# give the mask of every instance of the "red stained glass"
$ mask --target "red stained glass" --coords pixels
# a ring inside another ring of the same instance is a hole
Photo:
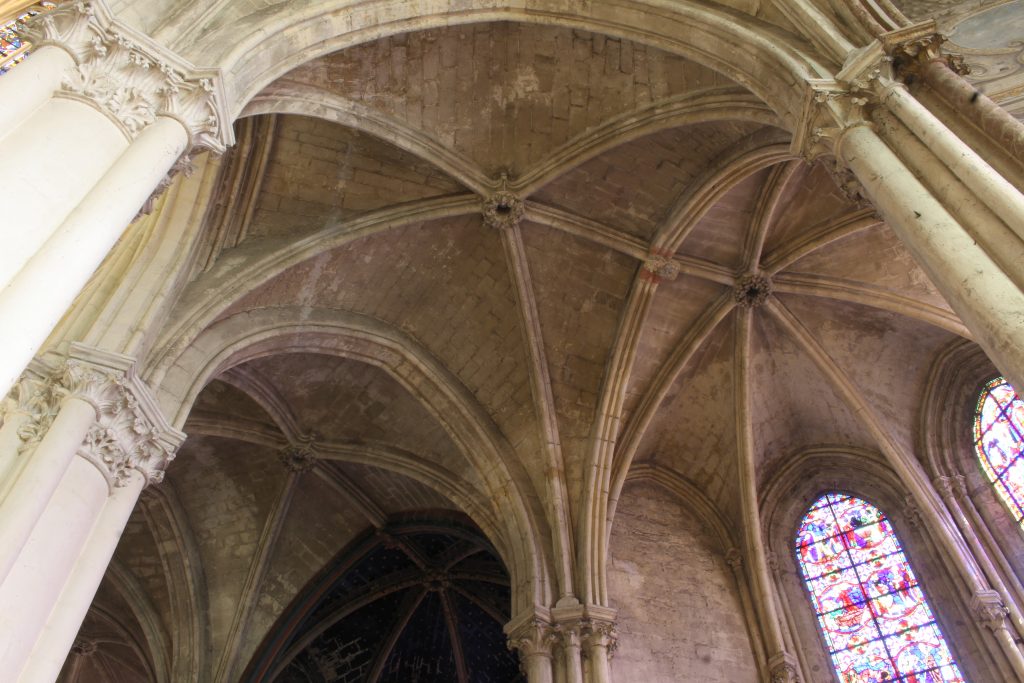
[[[1000,377],[987,383],[980,395],[975,415],[974,431],[976,451],[983,471],[1018,523],[1024,524],[1024,445],[1024,403],[1005,379]]]
[[[963,678],[941,633],[921,588],[888,521],[877,508],[862,500],[833,492],[819,499],[804,518],[797,536],[797,556],[837,673],[842,683],[963,683]]]

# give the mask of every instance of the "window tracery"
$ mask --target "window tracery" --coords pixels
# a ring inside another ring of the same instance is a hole
[[[974,427],[974,441],[976,453],[983,472],[1018,523],[1024,525],[1024,453],[1024,403],[1004,377],[998,377],[986,383],[980,395],[975,412]]]
[[[0,74],[5,73],[21,62],[30,51],[31,45],[22,39],[21,31],[24,21],[31,17],[56,8],[56,2],[39,2],[31,5],[0,23]]]
[[[874,506],[858,498],[833,492],[821,496],[804,516],[796,540],[796,555],[836,672],[842,683],[952,683],[964,680],[915,575],[887,518]]]

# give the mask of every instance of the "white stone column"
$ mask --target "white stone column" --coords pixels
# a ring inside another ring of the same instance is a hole
[[[589,663],[589,678],[587,683],[611,683],[610,661],[617,641],[617,633],[613,619],[590,616],[583,621],[582,642],[584,655]]]
[[[910,171],[866,122],[847,128],[836,143],[836,155],[851,169],[882,216],[910,250],[958,315],[973,333],[977,341],[1017,389],[1024,388],[1024,295]]]
[[[104,27],[110,24],[109,14],[87,3],[71,2],[28,20],[23,34],[34,48],[22,64],[0,78],[0,99],[5,105],[0,113],[0,138],[6,154],[22,161],[17,173],[11,174],[0,187],[0,202],[5,208],[5,223],[0,234],[5,247],[0,254],[0,292],[5,287],[39,246],[46,240],[129,143],[130,132],[117,117],[83,94],[100,95],[106,72],[94,68],[108,49],[102,42]]]
[[[59,595],[72,566],[107,498],[107,486],[92,465],[80,458],[74,458],[61,482],[23,547],[8,575],[0,585],[0,634],[0,680],[13,682],[17,680]]]
[[[990,209],[1016,234],[1018,238],[1024,240],[1024,196],[1005,178],[996,171],[972,149],[960,139],[900,84],[890,81],[885,84],[882,90],[881,100],[918,139],[923,143]]]
[[[64,72],[74,65],[74,60],[68,52],[56,46],[45,45],[34,49],[23,62],[0,78],[0,102],[5,103],[0,109],[0,141],[5,143],[18,126],[26,120],[50,98],[60,85]]]
[[[551,612],[557,637],[556,641],[560,657],[556,671],[561,674],[562,680],[558,683],[583,683],[584,678],[582,661],[583,657],[582,643],[584,620],[586,609],[584,605],[567,605],[560,607],[556,606]]]
[[[177,119],[161,116],[140,134],[57,230],[20,270],[17,275],[0,294],[0,321],[17,321],[18,334],[0,337],[0,379],[9,386],[41,346],[57,323],[141,207],[178,159],[188,143],[188,132]]]
[[[526,674],[528,683],[553,683],[553,647],[556,635],[547,615],[526,614],[524,618],[516,619],[505,627],[509,649],[517,651]]]
[[[13,500],[45,508],[28,526],[27,539],[10,549],[14,556],[9,570],[0,582],[0,633],[14,635],[0,639],[0,681],[51,681],[56,677],[79,628],[141,490],[146,483],[161,481],[164,468],[185,436],[167,424],[145,384],[136,377],[132,358],[72,343],[70,355],[53,395],[66,396],[52,424],[40,421],[39,430],[46,432],[27,457],[32,458],[14,482],[4,505]],[[40,489],[31,472],[59,479],[56,487]],[[69,426],[61,421],[66,414],[77,420]]]
[[[50,385],[30,416],[20,430],[20,438],[7,441],[13,452],[4,453],[3,458],[27,458],[23,468],[9,485],[7,493],[0,503],[0,583],[8,575],[76,453],[97,417],[100,404],[113,399],[118,387],[118,378],[103,367],[73,359],[67,362],[60,372],[47,380]]]
[[[122,486],[114,488],[105,503],[72,570],[71,575],[60,594],[30,655],[27,665],[19,679],[19,683],[52,683],[58,676],[78,633],[130,516],[147,481],[140,472],[131,472]]]
[[[0,201],[14,212],[7,221],[17,229],[0,237],[7,248],[0,252],[0,329],[17,329],[19,334],[0,337],[0,394],[5,394],[147,199],[167,188],[169,174],[186,150],[222,150],[233,140],[217,71],[199,69],[153,43],[151,39],[116,21],[102,0],[67,3],[33,21],[41,54],[62,49],[76,57],[75,67],[64,70],[59,89],[30,118],[4,139],[5,150],[28,160],[26,170],[0,189]]]
[[[5,154],[25,161],[15,172],[8,174],[0,188],[0,202],[4,207],[5,218],[3,233],[4,248],[0,255],[0,294],[7,287],[28,260],[53,233],[128,145],[129,139],[111,119],[83,102],[62,98],[49,100],[27,121],[2,141]]]

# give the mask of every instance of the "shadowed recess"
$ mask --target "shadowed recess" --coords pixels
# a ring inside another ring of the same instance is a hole
[[[242,681],[377,683],[392,682],[448,682],[510,683],[523,681],[514,655],[507,649],[502,627],[509,619],[510,593],[508,574],[491,545],[467,523],[433,515],[429,520],[405,515],[380,529],[365,532],[339,554],[305,588],[269,632]]]

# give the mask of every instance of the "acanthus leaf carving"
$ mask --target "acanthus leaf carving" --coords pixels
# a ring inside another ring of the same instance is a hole
[[[557,633],[550,622],[539,617],[533,617],[518,626],[509,633],[507,643],[509,649],[518,651],[521,657],[544,656],[549,658],[552,654],[552,649],[557,637]]]
[[[103,473],[111,487],[124,487],[134,472],[140,473],[146,484],[160,483],[163,479],[165,467],[174,459],[177,448],[186,436],[165,422],[145,384],[134,375],[134,361],[130,358],[77,344],[72,344],[71,355],[63,365],[58,392],[90,403],[96,411],[96,419],[87,432],[79,451],[80,455],[92,463]]]
[[[977,622],[983,626],[994,632],[1005,628],[1005,619],[1009,613],[999,594],[992,590],[980,590],[972,597],[971,606]]]
[[[48,13],[32,18],[26,25],[26,36],[36,46],[54,45],[70,53],[77,64],[65,74],[59,95],[83,101],[106,113],[117,121],[127,135],[132,138],[160,115],[176,118],[189,132],[193,149],[207,149],[220,153],[233,142],[231,128],[223,123],[227,118],[223,94],[219,88],[219,71],[197,69],[126,25],[114,20],[104,3],[96,0],[65,4]]]

